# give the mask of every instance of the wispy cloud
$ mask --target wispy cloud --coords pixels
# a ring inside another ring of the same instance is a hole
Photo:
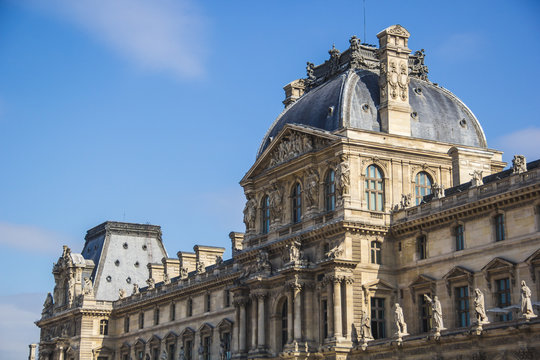
[[[474,33],[458,33],[450,36],[442,41],[435,51],[447,61],[455,62],[468,61],[477,54],[479,54],[483,43],[480,34]]]
[[[540,159],[540,147],[537,142],[540,138],[540,128],[530,127],[531,128],[522,129],[499,137],[489,146],[504,151],[504,157],[506,161],[511,161],[514,155],[519,154],[524,155],[527,159],[529,161]]]
[[[5,359],[23,359],[28,357],[28,344],[39,342],[39,330],[33,322],[40,318],[41,305],[45,298],[45,294],[19,294],[8,296],[0,296],[0,312],[2,315],[2,320],[0,323],[0,358]]]
[[[21,250],[39,253],[57,254],[62,245],[74,243],[74,241],[67,236],[53,231],[30,225],[22,225],[3,222],[0,222],[0,246],[5,246]]]
[[[166,72],[180,78],[189,78],[198,77],[204,74],[203,59],[206,51],[204,38],[207,22],[195,5],[188,0],[163,0],[157,1],[141,0],[23,0],[28,4],[45,12],[56,15],[82,29],[98,41],[106,45],[135,64],[144,68]]]

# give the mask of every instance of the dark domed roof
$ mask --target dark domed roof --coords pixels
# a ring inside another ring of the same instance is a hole
[[[286,124],[301,124],[329,131],[333,131],[343,128],[352,128],[373,131],[381,131],[380,117],[378,112],[379,102],[379,74],[366,68],[346,71],[321,84],[305,94],[285,109],[274,122],[264,137],[256,157],[259,157],[271,141]],[[464,103],[449,91],[430,82],[411,76],[409,87],[409,101],[411,108],[411,137],[454,144],[486,148],[487,145],[483,131],[477,119]]]

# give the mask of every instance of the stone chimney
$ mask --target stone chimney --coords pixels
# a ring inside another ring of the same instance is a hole
[[[299,99],[304,93],[305,87],[304,80],[302,79],[297,79],[299,80],[295,80],[288,84],[283,87],[283,88],[285,92],[286,98],[283,102],[286,108],[288,106]]]
[[[408,62],[409,54],[411,51],[408,47],[408,39],[410,35],[406,29],[399,25],[394,25],[380,32],[377,36],[379,40],[380,76],[379,80],[380,94],[380,105],[379,109],[382,131],[392,134],[411,136],[411,109],[409,103],[408,84],[409,86]]]

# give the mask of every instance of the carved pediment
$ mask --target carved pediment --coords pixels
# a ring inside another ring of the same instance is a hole
[[[516,264],[513,262],[504,258],[496,257],[487,264],[482,268],[482,272],[486,279],[489,288],[491,288],[491,279],[495,276],[502,274],[507,274],[510,278],[513,284],[515,284],[515,268]]]
[[[540,268],[540,249],[538,249],[525,260],[525,263],[528,264],[532,280],[535,282],[536,280],[536,273],[535,269]]]
[[[466,281],[471,288],[473,284],[474,274],[472,271],[460,266],[457,266],[452,269],[445,275],[443,276],[449,296],[451,296],[451,292],[452,284],[453,283],[461,281]]]
[[[394,291],[397,289],[393,285],[381,279],[377,279],[362,285],[362,287],[367,289],[371,291]]]
[[[152,346],[156,346],[160,344],[161,342],[161,338],[159,336],[155,335],[154,335],[149,339],[148,343]]]
[[[436,280],[429,276],[424,274],[420,274],[409,286],[410,291],[413,303],[417,302],[416,301],[416,295],[422,291],[427,292],[431,294],[436,294]]]
[[[208,323],[204,323],[198,328],[197,332],[202,334],[203,333],[211,333],[214,327],[210,324]]]
[[[178,337],[178,333],[177,335],[174,331],[170,331],[164,338],[165,341],[168,342],[175,342]]]
[[[144,348],[144,347],[146,343],[146,341],[141,338],[137,339],[137,340],[134,345],[136,347],[140,347]]]
[[[126,353],[124,352],[129,352],[130,348],[130,347],[129,343],[125,342],[121,345],[120,350],[120,351]]]
[[[193,337],[195,333],[195,330],[189,327],[186,327],[181,333],[181,337],[185,338],[188,337]]]
[[[225,330],[232,329],[233,323],[232,321],[226,318],[224,318],[217,324],[217,328],[221,330]]]
[[[305,154],[319,150],[325,147],[334,140],[340,137],[325,131],[309,127],[291,124],[287,124],[271,142],[242,180],[241,184],[249,178],[257,175],[264,170],[275,167]]]

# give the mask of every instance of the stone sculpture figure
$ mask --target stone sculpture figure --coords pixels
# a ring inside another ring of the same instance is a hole
[[[437,295],[433,297],[435,298],[431,299],[427,294],[423,294],[425,299],[430,305],[431,306],[434,323],[434,328],[436,332],[438,332],[445,329],[443,325],[442,311],[442,307]]]
[[[300,245],[298,242],[294,241],[292,243],[287,246],[288,250],[289,258],[289,262],[293,263],[301,260],[301,256]]]
[[[327,252],[325,253],[325,257],[328,259],[334,259],[342,255],[343,251],[342,243],[340,242],[339,241],[336,245]]]
[[[256,214],[256,209],[257,205],[252,195],[246,195],[247,199],[247,201],[245,207],[243,211],[244,216],[244,220],[243,220],[246,227],[246,230],[251,230],[255,228]]]
[[[395,310],[394,317],[397,330],[397,333],[398,337],[405,336],[403,335],[408,335],[407,328],[407,326],[404,320],[403,310],[402,309],[399,304],[400,303],[396,303],[395,306]]]
[[[150,290],[151,290],[155,288],[155,280],[151,277],[146,281],[147,283],[149,291]]]
[[[139,292],[139,286],[138,284],[134,284],[133,287],[132,295],[133,294],[138,294]]]
[[[410,194],[402,194],[401,196],[401,200],[400,205],[402,209],[404,209],[410,207],[412,202],[412,195]]]
[[[476,321],[478,325],[486,324],[489,323],[485,310],[484,296],[481,290],[477,288],[475,290],[474,308],[476,316]]]
[[[163,350],[160,357],[160,360],[166,360],[168,359],[168,355],[166,351],[164,350]]]
[[[438,199],[443,198],[445,195],[444,191],[444,187],[442,184],[440,185],[436,183],[435,182],[432,186],[432,193],[433,193],[435,198]]]
[[[318,194],[319,186],[318,188],[319,177],[316,170],[311,169],[308,174],[306,181],[306,205],[309,207],[316,206],[318,201]]]
[[[205,266],[204,262],[200,261],[199,261],[197,262],[196,263],[196,272],[197,274],[201,274],[205,272]]]
[[[185,353],[183,345],[181,345],[179,351],[179,355],[178,359],[181,360],[186,360]]]
[[[85,277],[84,280],[84,295],[94,296],[94,293],[93,285],[91,281],[88,277]]]
[[[69,305],[73,304],[73,303],[75,296],[75,279],[73,275],[70,275],[68,282],[68,287],[67,291],[68,295],[68,303]]]
[[[279,220],[281,220],[282,206],[282,192],[276,182],[273,186],[269,196],[270,214],[272,219]]]
[[[341,161],[336,168],[336,189],[339,195],[342,196],[345,194],[348,194],[349,184],[350,186],[350,170],[347,157],[346,155],[342,154],[340,158]]]
[[[199,343],[198,352],[198,356],[199,360],[204,360],[204,349],[202,341]]]
[[[182,267],[180,270],[180,278],[183,279],[187,277],[188,276],[188,272],[187,268]]]
[[[271,265],[269,261],[268,255],[267,251],[260,249],[257,255],[256,264],[256,268],[258,272],[263,272],[270,271],[271,269]]]
[[[119,289],[119,299],[123,299],[124,298],[126,294],[124,289],[120,288],[122,289]]]
[[[521,283],[521,312],[523,317],[527,319],[533,318],[537,316],[538,315],[535,315],[532,307],[531,298],[531,291],[524,280],[522,280]]]
[[[483,171],[475,170],[470,174],[472,178],[471,179],[471,186],[474,187],[480,186],[483,185],[483,176],[482,178]]]
[[[52,314],[53,304],[54,306],[53,298],[50,292],[49,292],[46,297],[45,301],[43,305],[42,315],[50,315]]]
[[[362,313],[361,319],[360,336],[364,343],[365,342],[372,339],[373,339],[372,333],[371,330],[371,321],[366,309]]]
[[[163,283],[166,285],[171,283],[171,281],[169,275],[166,273],[164,273],[163,278]]]
[[[515,155],[512,161],[512,173],[515,174],[519,174],[527,171],[526,160],[525,156],[521,155]]]

